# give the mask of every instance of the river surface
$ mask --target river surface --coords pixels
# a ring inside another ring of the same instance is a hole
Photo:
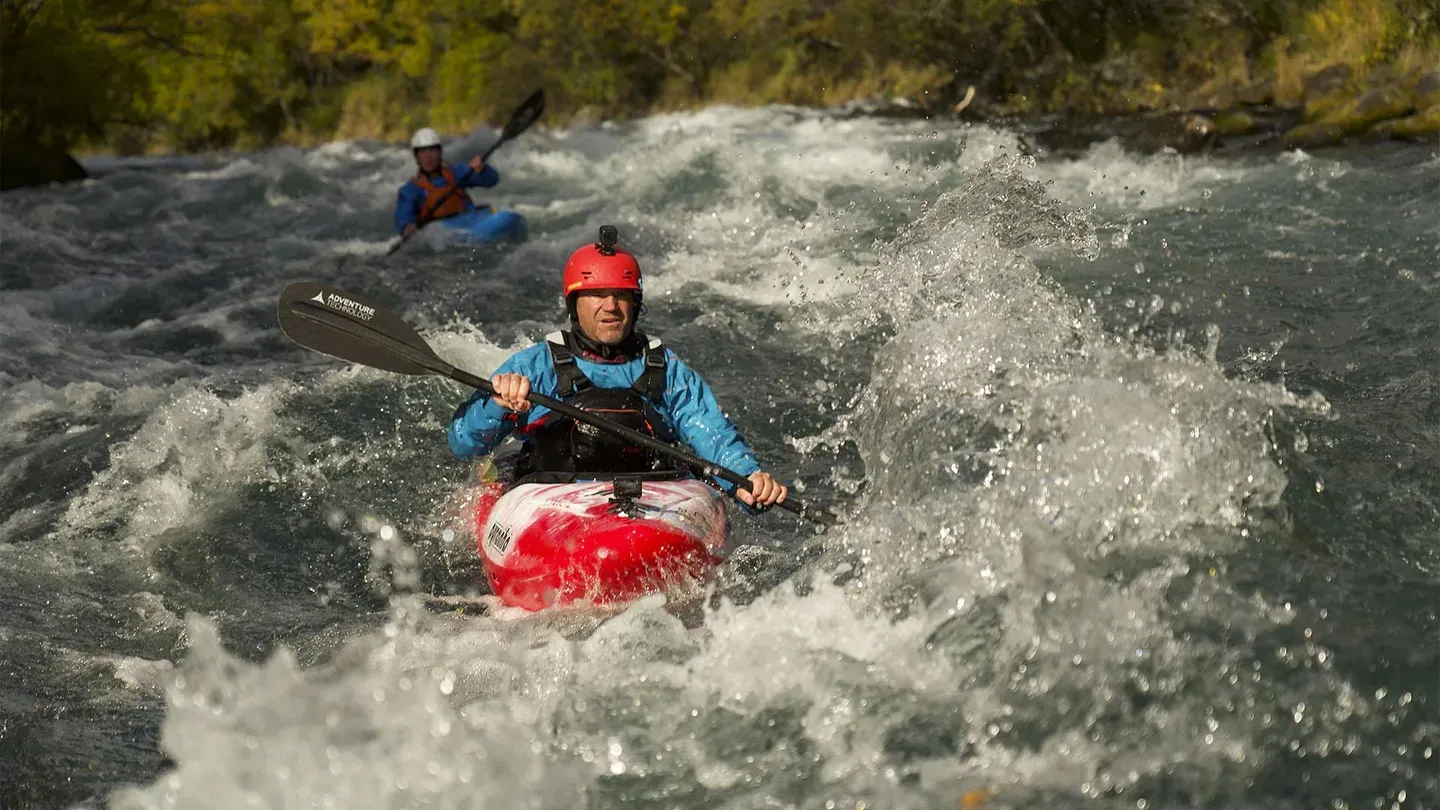
[[[617,126],[528,134],[494,154],[503,184],[475,197],[518,209],[531,220],[532,241],[508,249],[447,247],[427,234],[388,258],[390,204],[411,170],[405,150],[367,142],[252,154],[90,161],[96,180],[0,196],[0,807],[156,808],[885,808],[1440,808],[1440,162],[1433,148],[1389,146],[1220,158],[1132,155],[1106,144],[1074,157],[1032,157],[1014,134],[982,127],[834,117],[788,109],[716,109]],[[386,304],[414,322],[447,360],[481,374],[562,323],[558,276],[566,256],[612,222],[647,271],[646,327],[702,372],[770,469],[846,520],[821,533],[782,512],[735,518],[734,547],[701,614],[675,617],[654,597],[603,623],[583,614],[465,616],[424,611],[416,594],[474,594],[480,586],[467,510],[475,465],[449,455],[443,427],[466,392],[452,382],[360,369],[295,347],[276,330],[274,304],[285,283],[322,280]],[[485,131],[449,150],[464,159],[490,143]]]

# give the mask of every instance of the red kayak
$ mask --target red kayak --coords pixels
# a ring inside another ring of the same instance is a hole
[[[502,482],[484,484],[474,513],[479,556],[494,594],[505,604],[532,611],[576,602],[609,606],[707,577],[718,564],[729,526],[720,494],[701,480],[623,480],[568,483],[523,483],[508,489]]]

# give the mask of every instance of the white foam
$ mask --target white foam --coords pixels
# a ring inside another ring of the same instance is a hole
[[[387,149],[377,152],[370,145],[357,141],[339,141],[325,144],[315,149],[304,152],[300,157],[306,165],[322,171],[339,171],[350,170],[354,164],[370,162],[385,157],[393,156],[393,152]]]
[[[180,177],[185,180],[196,181],[219,180],[225,180],[255,175],[266,171],[266,165],[260,161],[240,156],[234,156],[219,167],[211,169],[197,169],[186,172]]]
[[[154,695],[162,695],[165,684],[170,681],[175,667],[169,659],[154,660],[125,656],[113,658],[111,664],[116,679],[128,689]]]
[[[864,119],[840,121],[787,109],[715,110],[548,135],[542,145],[515,144],[511,166],[574,183],[556,200],[526,191],[522,204],[577,221],[516,256],[555,258],[611,220],[654,252],[643,256],[650,295],[703,294],[775,310],[782,330],[824,337],[817,352],[847,348],[857,333],[884,335],[861,393],[825,434],[796,444],[857,447],[867,468],[853,520],[824,538],[821,565],[739,607],[724,602],[691,631],[650,598],[600,626],[584,616],[429,618],[398,597],[384,628],[360,634],[329,664],[304,670],[287,651],[258,666],[229,656],[207,621],[190,622],[191,648],[176,672],[142,659],[116,659],[114,675],[135,691],[166,684],[165,746],[178,767],[150,785],[113,796],[114,807],[573,807],[637,782],[709,789],[702,799],[725,807],[947,806],[976,785],[1095,794],[1181,765],[1212,774],[1256,756],[1264,728],[1245,700],[1268,695],[1224,681],[1245,653],[1202,638],[1180,639],[1189,616],[1259,633],[1285,620],[1191,564],[1249,543],[1252,513],[1274,503],[1286,480],[1270,456],[1265,423],[1277,409],[1325,409],[1274,386],[1227,381],[1210,356],[1156,355],[1108,334],[1082,305],[1047,282],[1024,254],[1040,246],[1092,257],[1099,242],[1082,206],[1109,204],[1126,211],[1186,203],[1246,171],[1203,159],[1135,158],[1108,146],[1058,166],[1015,161],[1013,137],[980,127],[933,128]],[[119,393],[155,410],[133,437],[112,447],[111,466],[74,498],[47,548],[108,543],[142,558],[229,503],[238,489],[275,478],[266,449],[280,445],[302,482],[352,464],[378,476],[436,473],[389,469],[393,450],[337,440],[308,456],[281,417],[293,386],[268,384],[228,399],[187,385]],[[354,161],[378,163],[354,189],[385,209],[409,167],[407,152],[333,146],[314,154],[283,153],[185,177],[179,197],[199,199],[209,181],[256,175],[264,193],[302,199],[275,185],[295,162],[326,172]],[[464,526],[468,505],[447,500],[422,519],[373,514],[371,581],[416,584],[415,525]],[[439,354],[459,367],[486,374],[517,348],[484,340],[478,325],[458,319],[426,333]],[[48,410],[92,411],[107,390],[30,387],[10,392],[6,426],[28,432]],[[322,376],[307,395],[392,377],[350,367]],[[332,253],[366,253],[381,242],[333,241]],[[195,322],[224,330],[222,307]],[[701,183],[700,195],[674,195],[679,182]],[[425,392],[433,380],[385,384]]]
[[[457,367],[479,374],[488,375],[515,352],[526,347],[519,345],[504,347],[498,346],[485,339],[476,325],[466,320],[460,320],[442,329],[426,333],[425,338],[438,355]]]
[[[575,770],[548,766],[525,729],[501,711],[489,712],[482,722],[468,721],[447,700],[445,683],[453,683],[454,673],[438,669],[412,673],[385,668],[353,672],[337,682],[304,675],[289,655],[281,653],[261,668],[242,663],[225,652],[209,623],[197,619],[190,624],[193,652],[167,689],[170,706],[162,742],[178,767],[147,788],[121,790],[109,802],[116,810],[202,806],[215,808],[284,807],[389,808],[420,805],[438,808],[497,806],[533,809],[574,807],[583,797]]]
[[[1202,156],[1189,156],[1166,150],[1147,156],[1137,156],[1125,150],[1116,141],[1107,141],[1090,148],[1085,156],[1078,159],[1035,164],[1029,175],[1049,184],[1052,192],[1061,199],[1075,205],[1097,205],[1109,210],[1151,211],[1202,200],[1215,190],[1239,182],[1248,171],[1229,163]]]
[[[726,297],[763,305],[788,306],[832,299],[851,290],[840,275],[845,266],[864,260],[871,245],[853,237],[874,219],[874,212],[845,201],[831,202],[835,189],[853,189],[851,194],[867,199],[912,198],[904,204],[922,210],[924,201],[912,197],[919,191],[953,182],[957,171],[1015,147],[1014,137],[984,128],[937,127],[930,133],[871,119],[836,121],[811,112],[779,108],[739,111],[717,108],[693,115],[659,116],[639,123],[640,140],[603,157],[584,198],[605,201],[614,219],[633,227],[667,234],[680,247],[660,256],[642,255],[650,293],[669,294],[688,284],[700,284]],[[654,215],[635,202],[669,194],[669,185],[693,176],[703,164],[708,180],[719,187],[697,211],[671,208]],[[958,163],[891,158],[891,149],[923,153],[960,140],[967,145]]]
[[[593,164],[582,155],[572,152],[555,149],[538,150],[533,148],[504,156],[506,175],[512,174],[532,182],[540,178],[558,182],[585,181],[594,170]]]
[[[269,384],[227,401],[209,392],[180,387],[168,404],[161,406],[133,437],[112,447],[109,467],[95,476],[83,494],[69,502],[60,533],[76,542],[113,528],[123,546],[148,555],[159,538],[174,527],[204,524],[216,503],[225,503],[232,490],[264,474],[268,464],[265,445],[271,434],[276,409],[288,394],[288,386]]]

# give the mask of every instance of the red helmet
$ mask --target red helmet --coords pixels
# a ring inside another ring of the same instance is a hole
[[[637,260],[632,254],[615,246],[619,234],[613,225],[600,227],[599,242],[582,247],[573,253],[567,262],[564,272],[564,295],[567,299],[574,293],[585,290],[604,289],[632,290],[639,294],[643,289],[641,271]]]

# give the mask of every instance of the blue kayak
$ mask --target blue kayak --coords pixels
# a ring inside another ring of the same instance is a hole
[[[440,220],[436,223],[449,231],[446,236],[465,244],[494,244],[506,242],[525,242],[528,238],[528,226],[524,217],[516,211],[505,209],[495,210],[487,206]]]

